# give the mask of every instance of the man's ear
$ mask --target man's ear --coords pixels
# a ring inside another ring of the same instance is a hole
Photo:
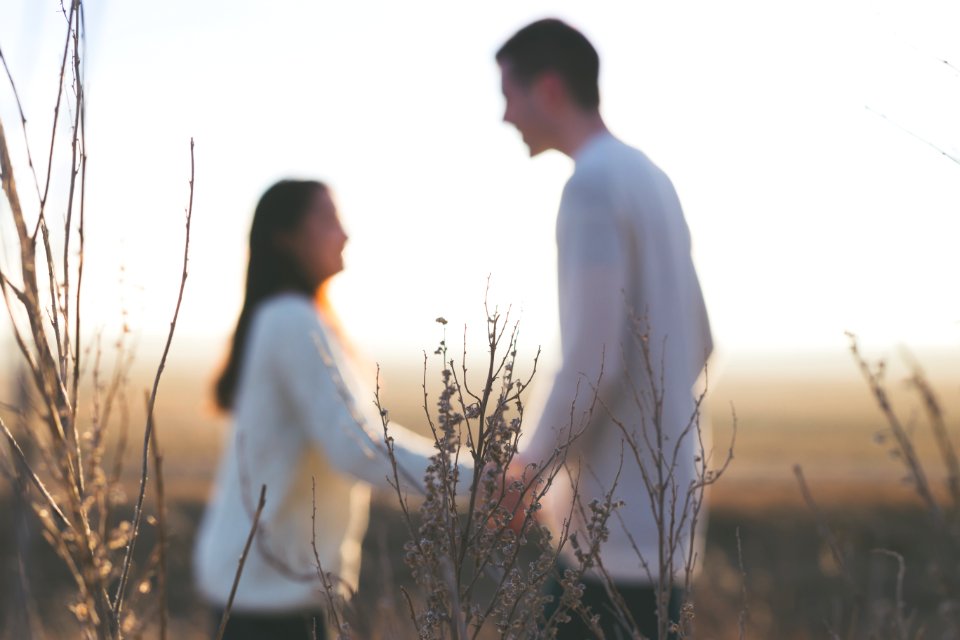
[[[558,72],[552,70],[548,70],[539,75],[536,81],[538,90],[542,98],[547,105],[554,107],[565,104],[569,101],[569,93],[564,81]]]

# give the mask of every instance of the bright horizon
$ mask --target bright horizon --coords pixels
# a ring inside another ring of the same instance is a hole
[[[601,52],[602,112],[613,133],[643,150],[667,171],[677,185],[694,240],[694,255],[721,355],[815,351],[844,353],[846,330],[858,333],[867,348],[954,348],[960,345],[960,251],[960,166],[922,141],[960,158],[960,48],[951,30],[960,20],[956,3],[816,3],[788,9],[753,0],[718,7],[709,3],[590,4],[528,1],[505,7],[461,8],[438,2],[368,3],[329,7],[288,0],[263,8],[221,1],[198,4],[180,0],[149,6],[112,1],[87,6],[89,175],[86,313],[105,326],[116,322],[122,304],[149,342],[165,334],[178,286],[191,137],[195,137],[197,166],[190,276],[177,338],[219,354],[240,309],[247,229],[256,199],[272,181],[287,176],[325,179],[334,189],[351,239],[332,299],[351,335],[368,354],[415,358],[438,340],[437,315],[480,334],[487,275],[492,276],[491,302],[520,314],[523,346],[553,348],[556,338],[553,221],[570,162],[554,152],[530,161],[517,133],[504,124],[494,51],[511,33],[533,19],[554,14],[581,28]],[[63,27],[55,2],[3,0],[0,40],[27,111],[34,157],[45,157]],[[4,83],[0,103],[24,201],[32,189],[10,88]]]

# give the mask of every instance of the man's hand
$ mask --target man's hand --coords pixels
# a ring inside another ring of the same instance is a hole
[[[507,527],[519,536],[522,533],[527,516],[527,511],[531,503],[532,496],[535,488],[530,485],[533,480],[524,477],[528,464],[518,456],[512,462],[508,470],[505,485],[503,489],[502,507],[513,515]]]

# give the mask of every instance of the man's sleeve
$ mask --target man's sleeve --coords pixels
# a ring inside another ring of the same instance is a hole
[[[610,191],[602,181],[577,179],[576,174],[564,189],[557,225],[558,275],[562,363],[551,388],[542,414],[526,446],[522,446],[524,459],[531,462],[544,460],[569,436],[571,427],[576,434],[587,423],[591,409],[595,415],[605,410],[593,402],[596,392],[602,391],[623,376],[623,346],[621,342],[627,320],[624,296],[627,274],[625,250],[616,208]]]

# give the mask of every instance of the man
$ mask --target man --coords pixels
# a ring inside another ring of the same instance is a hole
[[[701,445],[698,402],[694,389],[713,347],[702,294],[690,255],[690,237],[676,192],[667,176],[641,152],[621,142],[608,131],[599,112],[599,56],[583,34],[559,20],[547,19],[530,24],[510,38],[497,53],[506,105],[503,120],[517,128],[533,157],[552,148],[574,159],[575,169],[563,191],[556,226],[562,364],[551,387],[540,419],[519,456],[523,463],[543,462],[572,433],[580,432],[567,453],[567,467],[576,479],[580,506],[571,511],[574,481],[555,480],[545,515],[557,533],[571,512],[579,549],[586,552],[590,535],[584,524],[592,499],[601,507],[608,492],[626,503],[607,519],[608,538],[600,547],[598,564],[584,576],[584,601],[600,618],[606,637],[618,637],[618,622],[626,617],[611,602],[603,582],[612,582],[639,630],[647,637],[657,638],[657,587],[665,593],[660,611],[676,621],[679,594],[673,576],[682,576],[688,557],[693,511],[687,497],[696,478]],[[560,628],[559,638],[583,638],[590,632],[576,619]],[[561,559],[561,567],[577,567],[576,548],[568,542]]]

